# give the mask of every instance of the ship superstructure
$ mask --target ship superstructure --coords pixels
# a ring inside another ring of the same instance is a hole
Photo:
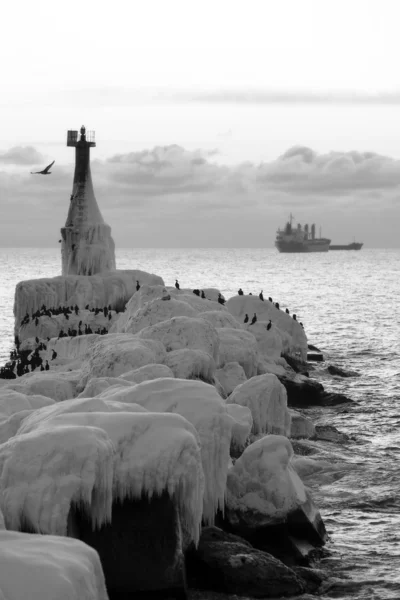
[[[315,224],[311,224],[311,231],[307,223],[303,228],[299,223],[295,228],[293,224],[293,217],[290,213],[290,217],[283,230],[278,229],[276,237],[275,245],[279,252],[293,253],[300,252],[328,252],[331,240],[327,238],[321,238],[321,232],[319,238],[316,237],[315,232]]]

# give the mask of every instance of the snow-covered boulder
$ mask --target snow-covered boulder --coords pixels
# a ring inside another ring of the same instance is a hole
[[[270,373],[274,374],[278,376],[286,376],[287,372],[286,368],[282,365],[275,362],[271,362],[261,359],[257,363],[257,374],[260,375]]]
[[[90,350],[83,358],[81,379],[78,388],[79,392],[83,390],[88,380],[94,377],[103,377],[108,376],[117,377],[126,372],[143,366],[148,364],[163,363],[165,358],[165,350],[163,345],[158,341],[151,339],[141,339],[131,334],[109,334],[106,336],[99,336],[99,339],[93,345]]]
[[[247,378],[243,368],[239,363],[235,362],[229,362],[225,364],[223,368],[216,370],[215,376],[222,388],[224,392],[225,397],[229,396],[237,386],[245,382]]]
[[[201,446],[202,461],[205,478],[204,508],[203,517],[207,523],[212,523],[218,508],[223,508],[233,422],[228,413],[227,406],[214,387],[203,382],[192,380],[172,379],[168,378],[144,382],[130,388],[110,388],[101,394],[101,398],[123,402],[133,402],[145,407],[150,412],[171,412],[180,414],[193,424],[199,434]]]
[[[144,306],[129,316],[124,326],[121,331],[134,334],[145,328],[170,319],[174,317],[184,316],[185,317],[195,317],[198,312],[187,303],[171,298],[170,300],[156,299],[149,302]]]
[[[218,360],[219,344],[219,337],[216,329],[208,322],[203,319],[186,317],[175,317],[143,329],[136,335],[143,340],[154,340],[162,342],[167,352],[184,348],[189,348],[203,351],[209,354],[214,360]]]
[[[0,474],[3,492],[0,502],[7,528],[17,530],[25,526],[43,533],[65,535],[67,531],[68,517],[71,505],[81,505],[88,515],[94,529],[111,521],[112,501],[161,493],[165,490],[176,499],[184,522],[193,540],[197,542],[201,523],[204,481],[197,433],[194,427],[180,415],[125,412],[66,412],[26,422],[23,431],[0,446]]]
[[[146,381],[161,378],[172,378],[175,376],[170,367],[165,364],[149,364],[137,369],[132,370],[122,374],[121,378],[129,382],[135,383],[137,384]]]
[[[243,329],[242,325],[238,322],[236,318],[227,311],[217,310],[209,311],[198,313],[198,317],[204,318],[211,323],[214,327],[218,328],[222,328],[226,327],[232,329]]]
[[[246,445],[252,429],[253,423],[252,413],[248,407],[237,404],[227,404],[228,413],[232,418],[234,422],[232,433],[232,438],[231,451],[233,450],[235,454],[238,452],[242,452]]]
[[[229,472],[227,483],[227,506],[229,510],[242,513],[244,518],[247,512],[257,514],[260,524],[269,524],[284,519],[286,515],[306,502],[306,491],[302,482],[290,464],[294,452],[288,439],[282,436],[268,435],[248,446]]]
[[[200,313],[204,312],[215,311],[228,312],[224,305],[221,304],[216,301],[208,299],[204,299],[198,296],[189,290],[177,290],[174,288],[168,288],[168,291],[172,297],[187,303]]]
[[[22,410],[24,411],[17,412],[8,417],[3,418],[0,422],[0,444],[2,444],[12,437],[17,433],[26,417],[36,411],[34,410]]]
[[[50,371],[36,372],[30,373],[18,378],[6,386],[28,396],[44,396],[58,402],[70,398],[74,397],[77,383],[75,379],[75,374],[71,374]]]
[[[228,363],[235,362],[240,364],[243,368],[245,373],[248,378],[252,377],[257,374],[258,354],[258,350],[256,338],[250,333],[243,330],[227,328],[218,328],[217,330],[220,342],[219,357],[217,364],[218,368],[222,368]]]
[[[233,531],[249,540],[264,540],[264,547],[273,553],[275,540],[280,538],[281,556],[284,545],[296,547],[295,556],[291,556],[292,562],[306,547],[308,552],[317,546],[323,545],[327,537],[326,530],[320,515],[304,485],[292,466],[293,449],[288,439],[282,436],[267,435],[247,447],[229,471],[227,485],[226,517]],[[271,534],[270,526],[274,527]]]
[[[209,383],[212,383],[216,367],[214,359],[207,353],[201,350],[186,348],[175,350],[167,353],[165,361],[165,365],[171,369],[175,377],[181,379],[194,379],[199,378]]]
[[[256,376],[235,388],[235,389],[226,402],[243,406],[247,406],[251,411],[253,419],[253,434],[266,433],[289,436],[290,432],[290,414],[287,407],[287,396],[285,388],[280,382],[276,376],[272,374],[264,374],[266,375]]]
[[[17,333],[22,319],[27,313],[30,315],[38,310],[43,304],[47,307],[73,306],[78,305],[81,309],[88,304],[92,307],[102,308],[109,305],[113,308],[121,309],[136,291],[136,280],[152,285],[165,285],[161,277],[138,270],[116,270],[92,276],[82,276],[72,275],[22,281],[17,284],[14,301],[15,333]]]
[[[35,600],[108,600],[103,571],[97,552],[85,544],[75,539],[53,536],[45,536],[7,531],[0,531],[0,596],[2,600],[20,600],[24,599]]]
[[[89,398],[97,396],[105,390],[109,388],[114,385],[123,386],[129,387],[132,383],[121,377],[92,377],[87,383],[84,389],[78,396],[78,398]]]
[[[43,395],[27,395],[9,388],[10,387],[0,388],[0,418],[8,417],[21,411],[32,410],[54,404],[54,400]]]
[[[238,295],[229,299],[226,304],[228,311],[242,323],[246,313],[251,318],[254,313],[257,315],[258,322],[265,322],[266,325],[270,320],[280,331],[289,335],[284,344],[285,350],[288,354],[299,355],[303,361],[307,361],[307,338],[305,333],[299,322],[295,320],[284,311],[276,308],[275,305],[267,300],[261,301],[257,296],[247,295],[240,296]]]
[[[167,288],[162,284],[155,285],[143,284],[139,290],[135,291],[125,306],[125,311],[119,315],[118,319],[112,326],[109,333],[119,333],[125,331],[125,327],[129,319],[139,310],[146,306],[146,304],[154,300],[159,299],[168,295]]]
[[[314,425],[312,421],[307,417],[303,415],[297,411],[289,409],[291,419],[290,432],[289,437],[296,439],[307,439],[316,437],[316,430]]]
[[[247,326],[247,330],[254,335],[257,341],[259,353],[263,358],[265,360],[272,362],[280,357],[283,350],[283,338],[282,334],[274,324],[268,331],[267,327],[268,323],[264,321],[257,321],[255,324]],[[289,340],[291,336],[287,336]]]
[[[56,337],[50,340],[47,345],[47,357],[51,357],[53,349],[57,354],[57,358],[70,359],[72,360],[84,356],[100,338],[102,337],[96,334],[89,334],[73,337],[63,337],[59,339]]]

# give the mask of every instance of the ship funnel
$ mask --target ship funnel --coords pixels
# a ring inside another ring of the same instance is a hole
[[[301,230],[301,226],[300,222],[297,226],[297,230],[300,231]]]
[[[315,224],[312,224],[311,229],[311,235],[313,241],[315,238]]]

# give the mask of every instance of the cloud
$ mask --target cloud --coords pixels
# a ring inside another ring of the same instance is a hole
[[[15,165],[32,165],[39,164],[45,161],[45,159],[41,153],[37,151],[34,147],[30,146],[16,146],[11,148],[7,151],[0,154],[0,163],[3,163]]]
[[[205,91],[194,94],[189,92],[180,94],[176,97],[186,98],[189,101],[198,103],[215,104],[256,104],[260,105],[283,104],[311,104],[328,105],[332,104],[339,105],[391,105],[396,106],[400,105],[400,90],[392,92],[383,92],[372,94],[348,91],[338,92],[331,91],[323,92],[307,92],[299,90],[269,90],[255,89],[246,91],[230,89],[223,90]]]
[[[96,196],[103,215],[112,228],[118,246],[174,247],[181,246],[272,246],[277,229],[292,211],[301,222],[315,222],[322,225],[326,234],[339,243],[349,241],[356,235],[368,245],[399,246],[397,229],[393,227],[388,236],[387,220],[400,220],[400,161],[376,153],[355,151],[319,153],[306,146],[294,146],[273,161],[257,163],[248,162],[230,166],[217,163],[215,150],[188,150],[178,145],[168,145],[113,156],[105,160],[92,160],[92,172]],[[0,171],[0,238],[5,245],[54,245],[67,216],[74,166],[59,165],[50,177],[35,177],[19,172]]]

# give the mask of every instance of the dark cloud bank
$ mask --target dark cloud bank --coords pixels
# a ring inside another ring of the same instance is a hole
[[[277,227],[282,225],[291,211],[300,222],[315,222],[323,227],[323,233],[337,242],[350,242],[354,235],[370,247],[399,247],[397,225],[400,215],[400,161],[370,152],[334,152],[319,154],[310,148],[301,146],[291,148],[276,160],[257,164],[249,162],[231,166],[219,164],[216,151],[187,150],[175,144],[111,157],[105,161],[92,160],[92,171],[96,196],[106,221],[111,225],[117,246],[125,247],[272,247]],[[0,153],[0,246],[52,246],[56,244],[67,213],[73,174],[73,165],[57,165],[50,177],[29,176],[29,165],[47,162],[33,147],[17,147]],[[2,170],[1,163],[8,165]]]

